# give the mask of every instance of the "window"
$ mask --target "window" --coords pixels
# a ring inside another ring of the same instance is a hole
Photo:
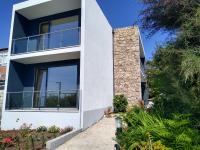
[[[40,34],[48,33],[49,32],[53,32],[65,30],[69,29],[76,28],[79,26],[78,23],[78,16],[74,16],[70,17],[64,18],[53,20],[46,22],[40,24]]]
[[[42,38],[39,43],[42,43],[43,41],[44,39],[44,44],[39,44],[40,49],[51,49],[60,47],[64,47],[68,46],[77,45],[79,44],[79,31],[78,27],[79,25],[78,20],[78,16],[74,16],[70,17],[53,20],[46,22],[40,24],[40,34],[45,34],[43,38],[43,36],[39,37]],[[51,34],[46,34],[46,33],[50,33]],[[43,46],[45,47],[42,47]]]
[[[66,66],[68,65],[64,66],[60,66],[43,68],[38,68],[36,72],[35,92],[34,95],[34,107],[54,108],[59,107],[63,108],[72,107],[77,107],[77,99],[78,79],[78,66],[76,65],[72,65]]]

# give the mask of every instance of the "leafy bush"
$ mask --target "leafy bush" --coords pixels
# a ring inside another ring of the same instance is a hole
[[[117,112],[126,112],[126,110],[128,103],[127,98],[123,95],[116,95],[114,98],[114,111]]]
[[[126,150],[131,149],[145,149],[145,147],[150,147],[146,149],[153,149],[153,147],[158,147],[160,148],[156,148],[160,150],[175,149],[187,150],[192,149],[200,149],[200,136],[197,130],[191,128],[190,126],[190,122],[188,118],[190,116],[186,115],[176,115],[171,119],[164,119],[159,117],[159,115],[155,114],[150,114],[148,113],[144,110],[140,108],[134,108],[129,112],[125,113],[122,117],[125,125],[125,127],[123,127],[122,132],[117,134],[117,136],[116,140],[120,145],[122,148]]]
[[[36,131],[39,132],[46,132],[47,131],[47,127],[45,126],[41,126],[37,128]]]
[[[55,126],[54,124],[53,126],[49,127],[48,132],[51,133],[59,133],[60,132],[60,128]]]

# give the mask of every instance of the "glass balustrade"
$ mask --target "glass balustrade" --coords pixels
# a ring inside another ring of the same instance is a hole
[[[9,110],[18,110],[35,109],[50,108],[54,108],[58,109],[63,108],[78,108],[79,102],[79,90],[72,90],[68,91],[32,91],[12,92],[8,92],[6,98],[6,109]]]
[[[80,28],[72,28],[74,29],[69,29],[55,32],[44,34],[37,35],[33,36],[16,39],[13,40],[12,49],[12,54],[28,53],[40,51],[55,49],[64,47],[68,47],[80,45]]]

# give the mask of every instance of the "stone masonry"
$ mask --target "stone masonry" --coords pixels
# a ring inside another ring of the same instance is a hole
[[[124,28],[114,29],[114,81],[114,85],[115,95],[122,94],[123,94],[128,98],[129,104],[130,105],[137,105],[138,103],[141,99],[141,81],[140,60],[140,42],[139,31],[137,27],[128,27]]]

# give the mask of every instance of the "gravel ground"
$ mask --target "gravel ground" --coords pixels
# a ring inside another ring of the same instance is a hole
[[[71,139],[64,144],[57,148],[57,150],[114,150],[114,146],[115,142],[113,139],[115,136],[115,121],[114,117],[110,118],[104,118],[100,121],[91,127],[84,131],[80,133],[76,136]]]

